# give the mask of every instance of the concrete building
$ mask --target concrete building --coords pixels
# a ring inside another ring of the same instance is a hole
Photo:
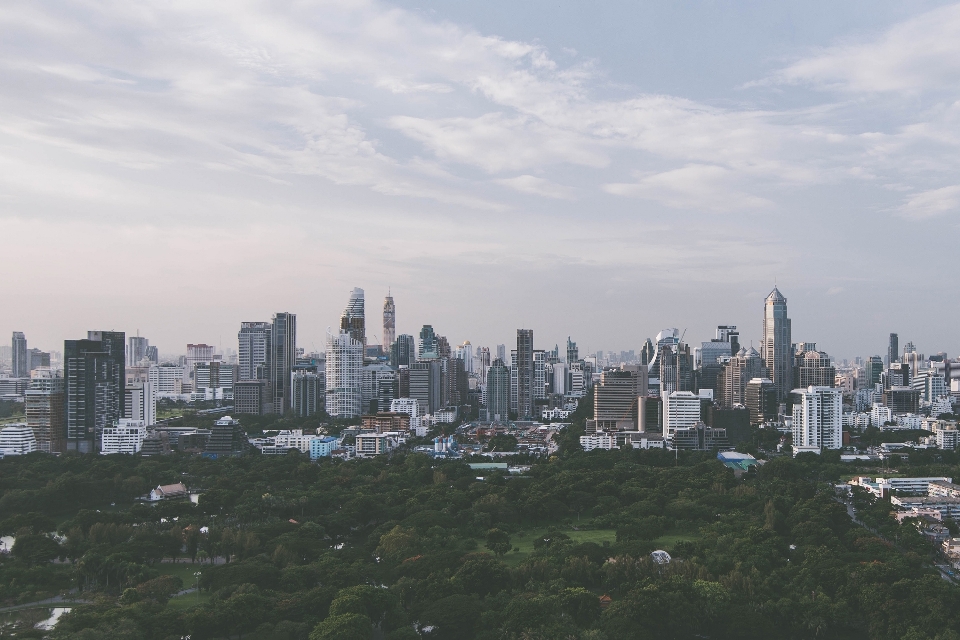
[[[870,425],[876,427],[881,427],[888,423],[893,422],[893,416],[890,408],[876,403],[871,409],[870,414]]]
[[[104,428],[102,435],[102,441],[100,453],[104,455],[117,454],[128,454],[132,455],[140,452],[146,433],[146,426],[142,420],[124,418],[119,420],[115,426]]]
[[[364,413],[382,410],[389,407],[394,397],[394,391],[397,379],[397,370],[385,364],[368,364],[363,366],[361,373],[361,405]],[[376,408],[373,407],[376,401]]]
[[[183,366],[167,363],[151,366],[148,373],[148,379],[153,388],[155,394],[160,397],[178,396],[182,394],[183,384],[184,370]]]
[[[346,333],[354,340],[361,344],[362,349],[361,354],[365,352],[367,342],[365,330],[365,307],[364,290],[360,288],[354,288],[351,292],[348,303],[341,317],[340,328],[340,334]]]
[[[728,408],[746,403],[745,393],[748,382],[756,378],[769,379],[768,370],[764,365],[760,353],[752,347],[741,347],[736,356],[730,358],[719,374],[717,384],[719,394],[718,399],[723,407]]]
[[[409,428],[416,436],[421,437],[426,436],[426,428],[421,426],[419,404],[417,400],[410,398],[397,398],[392,401],[390,405],[390,413],[402,413],[409,416]]]
[[[701,397],[689,391],[680,391],[668,392],[664,391],[660,394],[663,402],[663,435],[670,441],[677,429],[694,427],[701,422]]]
[[[66,449],[83,453],[98,452],[103,429],[111,427],[125,414],[125,336],[123,332],[101,331],[90,331],[86,340],[66,340],[64,348],[64,363],[66,430]]]
[[[486,409],[486,422],[503,422],[509,421],[511,373],[502,360],[497,357],[487,372],[487,381],[486,394],[487,398]]]
[[[224,416],[217,421],[212,428],[203,453],[204,457],[218,458],[242,455],[248,445],[239,421],[235,420],[230,416]]]
[[[378,434],[361,434],[356,436],[356,455],[359,457],[373,457],[388,453],[398,445],[392,435],[376,433]]]
[[[37,451],[37,441],[33,430],[25,424],[13,424],[0,429],[0,453],[3,457],[17,455],[25,455]]]
[[[787,300],[775,287],[765,300],[763,324],[763,336],[761,350],[761,356],[777,391],[778,400],[784,401],[793,388],[792,375],[793,371],[791,333],[791,322],[787,314]]]
[[[361,373],[364,355],[364,345],[349,333],[342,332],[338,334],[328,333],[326,349],[326,412],[333,417],[359,417],[362,413],[362,402]]]
[[[390,364],[395,367],[399,367],[403,366],[408,367],[417,360],[417,345],[414,336],[407,334],[402,334],[392,343],[390,357]]]
[[[641,365],[621,365],[620,369],[608,369],[601,373],[599,385],[594,389],[593,425],[587,425],[587,432],[602,431],[640,431],[640,411],[641,399],[646,397],[648,390],[647,369]]]
[[[292,407],[292,399],[290,391],[291,378],[293,368],[296,363],[296,315],[288,312],[279,312],[272,317],[272,341],[270,367],[270,380],[274,396],[273,401],[273,408],[274,412],[282,415]]]
[[[128,383],[125,388],[125,410],[124,415],[131,419],[143,422],[147,428],[156,424],[156,396],[149,380]]]
[[[310,440],[310,445],[309,452],[311,460],[316,460],[325,457],[330,457],[332,452],[337,446],[337,439],[329,436],[324,437],[315,437]]]
[[[233,400],[233,387],[238,378],[238,367],[227,363],[221,360],[214,360],[207,362],[200,362],[195,364],[193,377],[194,383],[193,389],[194,397],[209,401]]]
[[[65,390],[62,372],[42,367],[31,372],[30,386],[25,390],[25,414],[27,426],[32,429],[36,439],[37,450],[48,453],[60,453],[64,451],[66,431],[65,400]]]
[[[766,378],[754,378],[747,383],[744,394],[744,403],[748,410],[751,425],[758,425],[777,420],[778,416],[778,404],[775,387],[771,379]]]
[[[294,415],[305,417],[316,414],[325,407],[325,371],[294,370],[292,374],[291,390],[292,396],[292,410]]]
[[[28,356],[27,341],[23,332],[15,331],[12,334],[11,351],[11,363],[12,377],[17,378],[28,378],[30,370]]]
[[[272,403],[274,397],[270,381],[265,379],[258,380],[244,380],[235,382],[233,393],[233,411],[238,414],[266,415],[274,412]]]
[[[822,449],[842,449],[842,394],[840,390],[828,387],[807,387],[809,388],[793,390],[796,397],[793,407],[792,427],[793,433],[793,447],[794,455],[804,452],[820,453]]]
[[[128,341],[127,350],[126,354],[127,358],[127,366],[132,367],[137,366],[145,359],[147,359],[147,354],[149,346],[149,341],[146,337],[136,336],[129,336]]]
[[[798,351],[794,357],[794,370],[793,379],[798,388],[806,388],[811,386],[822,387],[834,387],[836,382],[836,369],[832,364],[829,355],[821,351],[817,351],[815,343],[805,343],[804,346],[809,348],[803,351]]]
[[[534,400],[535,396],[534,389],[534,341],[533,330],[517,329],[517,357],[516,364],[517,386],[517,410],[518,418],[522,420],[530,420],[534,415]]]
[[[594,449],[602,449],[609,450],[617,448],[616,439],[614,434],[599,432],[597,433],[580,436],[579,440],[582,448],[586,451],[590,451]]]
[[[920,401],[920,391],[906,387],[898,387],[894,386],[884,390],[883,395],[883,403],[895,414],[914,414],[919,413]]]
[[[238,337],[238,380],[252,380],[260,378],[267,378],[273,343],[272,333],[273,327],[272,323],[266,322],[242,322]]]
[[[394,300],[388,289],[388,294],[385,299],[383,307],[383,333],[381,342],[384,350],[385,351],[391,348],[395,341],[395,333],[396,311]]]

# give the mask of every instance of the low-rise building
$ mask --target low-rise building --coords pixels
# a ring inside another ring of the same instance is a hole
[[[397,444],[394,438],[387,434],[370,433],[357,435],[355,444],[356,454],[359,457],[373,457],[388,453],[395,448]]]
[[[182,483],[176,483],[167,485],[161,485],[150,491],[150,501],[157,501],[170,499],[183,498],[188,496],[188,491],[186,486]]]
[[[942,518],[955,519],[960,517],[960,498],[954,498],[938,496],[899,496],[895,495],[891,497],[891,504],[903,510],[918,509],[931,509],[939,511]]]
[[[604,449],[609,450],[617,448],[615,435],[602,432],[595,432],[597,433],[580,436],[580,446],[586,451],[590,451],[596,449]]]
[[[338,440],[333,437],[327,436],[325,437],[315,437],[310,440],[310,446],[309,451],[311,460],[316,460],[323,457],[330,457],[333,451],[337,446]]]
[[[24,455],[38,450],[36,437],[33,430],[27,424],[13,424],[0,429],[0,453],[3,456]]]

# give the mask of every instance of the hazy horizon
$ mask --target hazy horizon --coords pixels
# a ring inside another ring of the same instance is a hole
[[[776,283],[788,300],[795,342],[810,341],[838,359],[884,354],[890,331],[925,354],[960,351],[951,323],[960,306],[934,274],[949,268],[960,206],[960,3],[827,2],[652,3],[457,3],[421,2],[167,4],[144,6],[98,2],[8,2],[0,10],[5,32],[0,69],[0,232],[8,258],[1,281],[0,345],[24,330],[30,347],[61,350],[65,339],[85,337],[87,330],[114,329],[145,336],[164,353],[183,352],[188,341],[235,347],[238,324],[286,310],[298,314],[298,345],[322,350],[326,326],[335,327],[353,286],[365,289],[368,335],[379,335],[383,298],[390,287],[397,304],[397,335],[431,324],[453,344],[510,345],[520,327],[534,329],[537,349],[563,344],[569,334],[584,352],[635,350],[664,327],[678,327],[692,346],[712,338],[717,324],[737,324],[743,344],[759,343],[763,300]]]

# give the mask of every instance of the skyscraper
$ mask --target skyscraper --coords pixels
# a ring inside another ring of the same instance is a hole
[[[889,333],[889,340],[887,358],[886,364],[889,366],[898,361],[900,358],[898,342],[898,333]]]
[[[791,333],[791,321],[787,315],[787,300],[775,287],[765,300],[763,326],[763,337],[761,349],[761,356],[773,382],[777,393],[778,400],[783,401],[792,390],[792,375],[793,371]]]
[[[805,452],[820,453],[822,448],[839,450],[842,446],[842,390],[833,388],[811,386],[804,389],[796,389],[797,400],[793,406],[793,449],[794,455]]]
[[[27,350],[27,342],[24,332],[14,331],[12,335],[12,377],[17,378],[24,378],[29,376],[30,366]]]
[[[420,334],[420,339],[417,352],[417,356],[418,360],[434,359],[439,358],[437,338],[432,325],[423,325]]]
[[[569,364],[575,362],[579,359],[579,355],[577,345],[578,344],[572,341],[570,336],[568,336],[566,347],[566,362]]]
[[[239,380],[252,380],[267,376],[263,368],[271,358],[272,340],[272,324],[267,322],[242,322],[238,337],[238,344]]]
[[[517,329],[517,404],[518,418],[522,420],[530,420],[533,416],[533,402],[534,368],[533,345],[533,330]]]
[[[130,336],[128,340],[127,357],[127,366],[137,366],[143,358],[147,357],[147,350],[149,346],[149,339],[139,336]]]
[[[382,348],[384,353],[391,349],[395,339],[395,315],[396,313],[394,301],[388,289],[388,295],[385,299],[383,309],[383,325]]]
[[[64,369],[66,424],[66,449],[86,453],[98,452],[103,429],[111,426],[124,415],[125,393],[125,336],[124,332],[90,331],[86,340],[66,340],[64,346]]]
[[[349,333],[352,338],[360,343],[365,350],[366,345],[365,322],[365,311],[364,290],[360,288],[354,288],[351,293],[348,303],[341,317],[340,333]]]
[[[66,425],[64,407],[64,380],[60,372],[45,367],[31,371],[31,382],[25,393],[25,414],[27,426],[31,428],[36,437],[38,450],[49,453],[59,453],[63,452]]]
[[[496,358],[487,372],[487,414],[486,418],[488,422],[506,422],[509,418],[510,394],[510,371],[505,365],[502,359]]]
[[[289,388],[291,383],[292,370],[296,362],[296,315],[288,312],[279,312],[274,315],[272,321],[272,339],[270,371],[270,380],[274,395],[273,406],[274,412],[283,415],[292,405],[292,400]]]
[[[360,416],[362,412],[362,392],[361,373],[363,365],[364,349],[363,344],[346,332],[335,334],[328,332],[326,348],[326,411],[330,416],[347,418]]]
[[[401,334],[393,343],[391,349],[391,365],[395,367],[405,366],[409,367],[412,363],[416,361],[417,353],[416,341],[413,335]]]

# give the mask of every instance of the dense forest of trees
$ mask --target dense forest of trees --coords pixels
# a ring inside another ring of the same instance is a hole
[[[889,505],[856,495],[859,514],[882,538],[852,522],[831,485],[854,471],[835,455],[776,458],[740,478],[708,454],[649,451],[576,451],[574,428],[559,455],[535,463],[521,476],[486,475],[481,481],[466,463],[407,453],[370,460],[312,462],[300,455],[213,460],[176,455],[158,458],[32,455],[0,461],[0,533],[17,537],[11,554],[0,556],[0,599],[25,602],[77,587],[90,602],[61,617],[53,638],[238,638],[263,639],[444,638],[488,639],[767,638],[960,639],[960,588],[944,581],[931,566],[932,548],[909,521],[900,526],[888,515]],[[135,503],[152,486],[180,481],[204,490],[198,502]],[[910,471],[925,475],[954,475],[956,460],[917,456]],[[200,593],[170,598],[189,584],[169,571],[171,558],[198,569]],[[658,566],[648,555],[655,549],[667,549],[674,561]]]

